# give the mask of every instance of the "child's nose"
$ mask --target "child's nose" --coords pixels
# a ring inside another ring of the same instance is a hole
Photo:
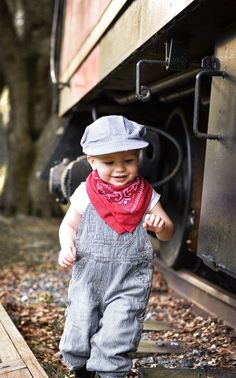
[[[125,166],[122,164],[120,164],[116,166],[116,170],[119,172],[121,172],[125,170]]]

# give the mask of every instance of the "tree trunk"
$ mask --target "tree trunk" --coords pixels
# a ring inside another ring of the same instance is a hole
[[[11,108],[10,117],[10,122],[8,130],[8,157],[7,178],[3,193],[4,207],[7,213],[11,213],[18,212],[27,213],[30,207],[29,203],[28,188],[27,190],[29,173],[32,168],[32,163],[34,159],[34,151],[32,141],[29,134],[28,115],[28,102],[29,98],[26,66],[23,59],[18,59],[18,60],[9,65],[9,70],[5,68],[6,79],[8,83],[10,91],[10,104]]]
[[[10,122],[8,130],[8,158],[7,177],[1,201],[1,206],[7,214],[18,213],[40,215],[57,215],[61,213],[59,207],[49,195],[47,183],[36,180],[36,173],[35,168],[38,163],[37,155],[40,151],[41,144],[37,143],[51,114],[51,90],[49,78],[49,42],[51,19],[51,1],[45,5],[43,0],[36,2],[37,7],[41,6],[48,7],[48,25],[40,29],[33,17],[32,9],[34,2],[23,2],[28,4],[27,28],[28,34],[23,41],[18,37],[13,24],[11,15],[5,0],[0,0],[0,69],[4,75],[4,79],[10,90]]]
[[[39,180],[37,177],[37,173],[40,172],[46,157],[50,154],[52,143],[55,139],[55,135],[58,128],[58,126],[61,121],[56,114],[50,116],[50,118],[46,124],[42,133],[39,139],[36,144],[34,167],[32,171],[31,171],[29,187],[30,195],[32,199],[32,203],[31,214],[38,216],[45,216],[45,217],[62,215],[62,212],[58,205],[55,201],[56,200],[49,195],[49,187],[47,181]]]

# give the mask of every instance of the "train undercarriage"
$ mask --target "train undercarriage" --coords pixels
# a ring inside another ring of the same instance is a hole
[[[209,281],[229,292],[235,302],[236,266],[235,246],[236,242],[236,218],[235,213],[236,195],[235,151],[236,91],[236,33],[235,16],[236,6],[234,1],[194,1],[178,2],[178,6],[166,1],[155,5],[147,0],[145,10],[143,3],[138,1],[123,1],[109,26],[83,58],[77,58],[78,69],[72,69],[74,59],[60,75],[60,80],[54,79],[57,95],[58,111],[64,122],[63,134],[58,137],[50,157],[41,173],[41,177],[49,180],[50,192],[62,203],[66,203],[78,184],[86,178],[90,170],[80,148],[79,142],[85,127],[100,116],[112,114],[119,114],[145,125],[148,131],[146,137],[150,144],[142,154],[139,170],[161,195],[162,204],[175,223],[175,236],[170,242],[159,242],[154,236],[150,235],[155,250],[166,268],[178,271],[184,269]],[[135,28],[130,19],[137,17],[140,25]],[[58,2],[57,23],[63,13]],[[157,16],[161,9],[165,22],[161,23]],[[76,84],[79,89],[76,98]],[[85,43],[79,51],[86,48]],[[181,9],[174,9],[181,5]]]

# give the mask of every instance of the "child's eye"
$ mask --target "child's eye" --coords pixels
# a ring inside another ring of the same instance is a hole
[[[108,165],[112,165],[113,163],[113,161],[107,161],[109,162],[104,162],[104,164]]]
[[[129,159],[125,160],[126,163],[130,163],[133,162],[133,159]]]

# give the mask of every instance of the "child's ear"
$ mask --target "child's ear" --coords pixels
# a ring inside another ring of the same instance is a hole
[[[94,171],[96,169],[95,164],[95,159],[91,156],[87,156],[87,160],[91,166]]]

